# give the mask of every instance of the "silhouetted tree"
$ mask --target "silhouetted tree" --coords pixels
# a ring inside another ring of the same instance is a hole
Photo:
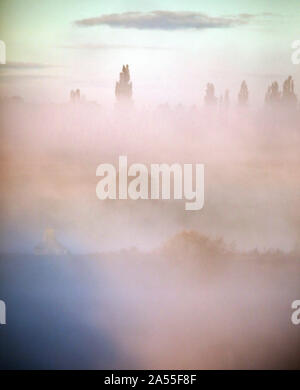
[[[239,104],[243,106],[247,105],[249,96],[249,93],[247,85],[245,81],[243,81],[241,85],[240,90],[238,96],[238,100]]]
[[[281,94],[279,90],[279,86],[277,82],[275,81],[269,86],[267,92],[265,96],[265,103],[271,105],[280,103]]]
[[[293,80],[291,76],[290,76],[284,81],[283,86],[282,97],[282,101],[285,105],[292,106],[296,106],[297,102],[297,98],[295,93],[294,90],[294,84]]]
[[[214,84],[210,83],[208,83],[206,89],[206,94],[204,98],[206,104],[209,105],[213,105],[217,103],[217,99],[215,95],[215,89]]]
[[[78,89],[76,90],[71,90],[70,95],[70,99],[72,103],[79,102],[80,100],[80,90]]]
[[[123,65],[122,70],[121,74],[120,72],[120,77],[118,82],[116,82],[115,91],[116,98],[120,101],[120,100],[127,101],[131,99],[132,95],[132,84],[130,81],[129,65]]]

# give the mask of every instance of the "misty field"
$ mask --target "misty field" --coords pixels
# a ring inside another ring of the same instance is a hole
[[[219,241],[213,241],[194,232],[183,232],[153,252],[143,253],[136,250],[85,256],[29,256],[13,255],[1,256],[0,264],[1,278],[0,295],[7,303],[7,325],[1,331],[0,367],[12,369],[140,369],[268,369],[299,368],[300,337],[298,327],[291,323],[291,302],[299,295],[300,277],[299,257],[292,255],[287,256],[280,252],[268,253],[238,253],[227,248]]]
[[[181,368],[299,368],[300,333],[298,327],[291,323],[291,305],[300,295],[299,233],[300,229],[299,144],[300,138],[299,111],[242,108],[215,111],[210,108],[191,109],[185,108],[107,112],[94,105],[41,105],[38,110],[31,104],[8,103],[1,105],[1,254],[0,267],[1,274],[0,297],[7,303],[7,325],[1,332],[1,368]],[[120,155],[127,155],[130,163],[205,163],[205,202],[202,211],[185,212],[183,200],[115,200],[100,201],[96,196],[96,168],[101,163],[116,163]],[[33,255],[46,230],[50,229],[68,255]]]

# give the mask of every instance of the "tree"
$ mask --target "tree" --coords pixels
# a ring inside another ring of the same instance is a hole
[[[215,89],[214,84],[210,83],[208,83],[206,89],[206,94],[204,98],[206,104],[208,105],[212,105],[216,104],[217,100],[217,99],[215,95]]]
[[[265,103],[270,105],[277,104],[280,102],[281,94],[279,90],[279,84],[275,81],[269,86],[265,96]]]
[[[239,94],[238,95],[238,101],[241,106],[243,106],[247,105],[249,96],[249,93],[247,85],[245,81],[243,81],[241,85]]]
[[[294,82],[291,76],[290,76],[284,81],[283,85],[282,98],[282,102],[287,105],[290,106],[296,106],[297,102],[297,97],[294,91]]]
[[[79,102],[81,98],[80,97],[80,90],[78,89],[76,90],[71,90],[70,94],[70,98],[71,102],[76,103],[74,102]]]
[[[115,94],[118,101],[122,100],[124,101],[128,101],[131,99],[132,95],[132,84],[130,81],[130,77],[129,66],[127,65],[123,65],[122,70],[120,74],[119,80],[116,84],[115,89]]]

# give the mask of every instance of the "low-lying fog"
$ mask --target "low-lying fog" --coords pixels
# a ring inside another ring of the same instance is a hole
[[[231,106],[227,109],[217,107],[137,109],[107,112],[94,104],[40,105],[1,103],[1,221],[0,264],[1,274],[0,297],[7,302],[8,320],[0,354],[2,367],[28,368],[299,368],[300,330],[291,321],[291,303],[300,297],[299,257],[300,205],[299,155],[300,125],[300,111],[265,108],[254,109]],[[96,196],[96,168],[101,163],[112,163],[117,167],[119,155],[126,155],[129,163],[205,163],[205,205],[201,211],[185,211],[184,200],[99,200]],[[55,230],[57,239],[71,255],[55,256],[36,256],[32,254],[36,245],[41,241],[44,230],[49,227]]]
[[[5,252],[30,252],[42,235],[45,228],[52,227],[57,231],[72,252],[85,253],[134,247],[144,250],[152,249],[183,229],[194,229],[213,237],[222,237],[229,244],[233,243],[241,249],[257,249],[279,248],[285,251],[293,250],[299,243],[299,152],[300,128],[299,111],[283,111],[267,108],[258,110],[232,107],[221,110],[216,107],[182,108],[133,109],[126,112],[107,112],[95,105],[51,105],[2,104],[1,109],[1,250]],[[110,163],[118,167],[119,155],[127,155],[129,166],[133,163],[205,163],[205,202],[203,210],[188,212],[184,210],[184,200],[153,201],[149,200],[101,201],[96,197],[96,186],[99,180],[96,176],[96,167],[102,163]]]

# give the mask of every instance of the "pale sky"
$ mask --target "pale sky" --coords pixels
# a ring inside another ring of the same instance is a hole
[[[300,97],[300,65],[292,65],[291,58],[293,41],[300,39],[300,0],[179,0],[146,1],[142,0],[0,0],[0,38],[7,45],[7,65],[0,65],[0,96],[22,95],[26,100],[60,102],[67,101],[70,89],[79,87],[89,100],[95,100],[101,104],[114,104],[114,86],[123,63],[129,64],[133,83],[134,101],[141,103],[202,104],[206,82],[214,82],[218,96],[228,87],[231,92],[231,100],[235,100],[242,79],[248,82],[251,102],[262,102],[266,88],[271,81],[277,80],[281,83],[290,74],[295,78],[297,92]]]

